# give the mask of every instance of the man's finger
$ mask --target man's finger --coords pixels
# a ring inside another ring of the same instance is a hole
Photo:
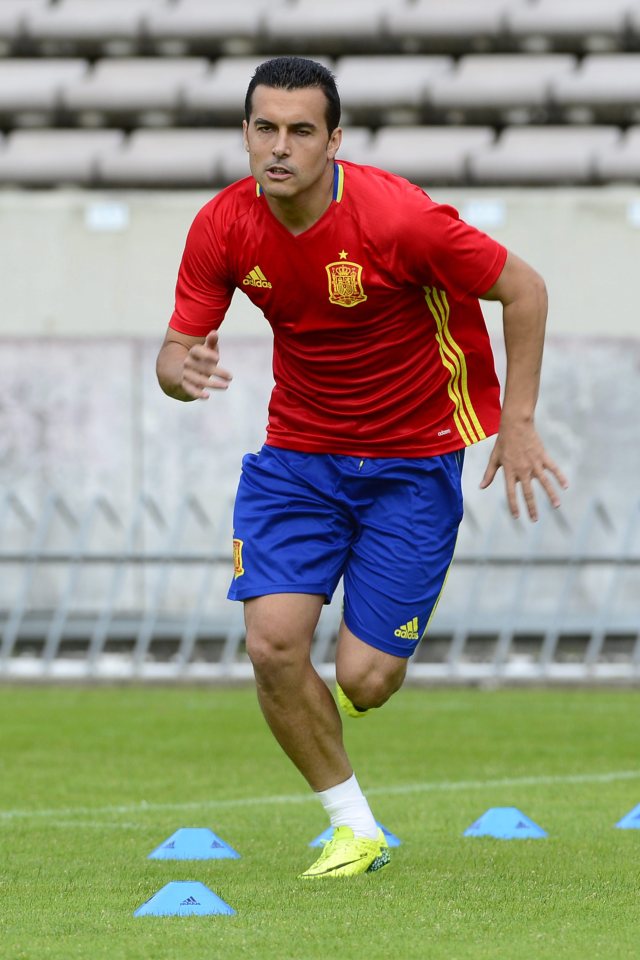
[[[499,461],[492,455],[490,458],[484,474],[480,484],[480,489],[484,489],[490,485],[495,477],[499,466]]]

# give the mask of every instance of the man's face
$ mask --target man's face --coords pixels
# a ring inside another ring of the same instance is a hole
[[[284,201],[312,193],[315,187],[320,188],[323,175],[334,158],[341,140],[341,132],[339,128],[329,135],[326,119],[326,98],[322,90],[316,87],[287,90],[258,85],[253,92],[251,117],[243,126],[245,147],[249,153],[251,173],[262,187],[267,197]]]

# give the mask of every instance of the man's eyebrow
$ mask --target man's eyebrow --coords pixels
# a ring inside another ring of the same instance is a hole
[[[295,129],[306,128],[315,129],[317,128],[316,124],[311,121],[298,121],[287,125],[289,129],[297,130]],[[278,126],[275,122],[266,118],[256,117],[254,121],[253,120],[254,125],[265,124],[271,126]]]

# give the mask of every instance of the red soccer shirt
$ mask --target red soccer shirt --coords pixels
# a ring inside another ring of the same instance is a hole
[[[224,189],[198,212],[189,232],[177,282],[176,305],[169,326],[185,334],[203,337],[221,324],[235,287],[242,289],[263,312],[274,333],[273,369],[275,384],[269,405],[268,444],[300,451],[382,457],[416,457],[436,455],[461,448],[496,432],[499,424],[499,391],[490,344],[478,298],[496,282],[506,259],[506,248],[459,219],[455,209],[434,203],[417,185],[375,168],[340,161],[336,166],[334,201],[312,228],[295,237],[275,218],[252,177]]]

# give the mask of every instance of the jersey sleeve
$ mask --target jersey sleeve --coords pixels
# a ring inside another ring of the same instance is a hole
[[[422,214],[414,212],[405,234],[410,243],[405,251],[406,260],[412,280],[427,284],[441,286],[460,296],[481,297],[497,281],[506,261],[507,249],[497,241],[459,218],[458,212],[452,206],[435,204],[423,193]]]
[[[175,295],[175,307],[169,323],[170,328],[191,336],[205,337],[210,331],[219,327],[229,306],[234,288],[225,264],[226,254],[225,246],[216,227],[210,204],[199,210],[189,230],[178,274]]]

